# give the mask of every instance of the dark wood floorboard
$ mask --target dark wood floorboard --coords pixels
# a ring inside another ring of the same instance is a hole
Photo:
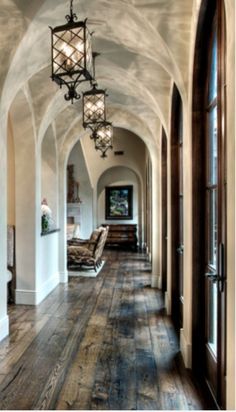
[[[106,263],[97,278],[72,277],[67,285],[59,285],[38,307],[9,305],[10,329],[10,336],[0,344],[0,410],[7,410],[138,410],[198,410],[209,409],[191,377],[191,373],[184,368],[179,349],[177,337],[170,318],[165,314],[162,293],[150,287],[150,266],[145,255],[131,252],[105,251]]]

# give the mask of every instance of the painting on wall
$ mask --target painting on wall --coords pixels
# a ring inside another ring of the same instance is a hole
[[[125,219],[127,220],[131,220],[133,216],[133,186],[110,186],[105,188],[106,204],[106,214],[105,218],[108,220],[113,219],[121,220]]]

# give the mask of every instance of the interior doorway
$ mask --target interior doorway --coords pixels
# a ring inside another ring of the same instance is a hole
[[[225,158],[226,134],[224,129],[225,107],[224,100],[225,90],[224,86],[225,70],[225,29],[224,2],[220,0],[214,0],[209,7],[209,2],[203,1],[199,22],[195,56],[195,69],[193,86],[194,90],[198,89],[199,93],[193,96],[193,285],[193,369],[204,381],[219,408],[225,408],[225,345],[226,323],[225,311],[226,305],[226,266],[225,262],[226,250],[226,175]]]

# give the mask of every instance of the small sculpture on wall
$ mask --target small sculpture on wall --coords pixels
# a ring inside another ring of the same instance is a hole
[[[67,203],[82,203],[79,196],[79,182],[75,181],[74,176],[74,165],[72,164],[67,166],[67,185],[68,189],[67,194]]]

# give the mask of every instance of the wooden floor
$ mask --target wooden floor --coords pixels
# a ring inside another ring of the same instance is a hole
[[[207,409],[191,379],[190,375],[182,366],[177,339],[170,318],[165,314],[161,292],[150,288],[150,267],[144,255],[140,254],[111,251],[107,251],[105,265],[97,278],[71,278],[68,284],[58,286],[38,307],[13,305],[9,307],[10,324],[10,336],[0,344],[0,410],[39,409],[113,410],[132,409],[166,410]]]

